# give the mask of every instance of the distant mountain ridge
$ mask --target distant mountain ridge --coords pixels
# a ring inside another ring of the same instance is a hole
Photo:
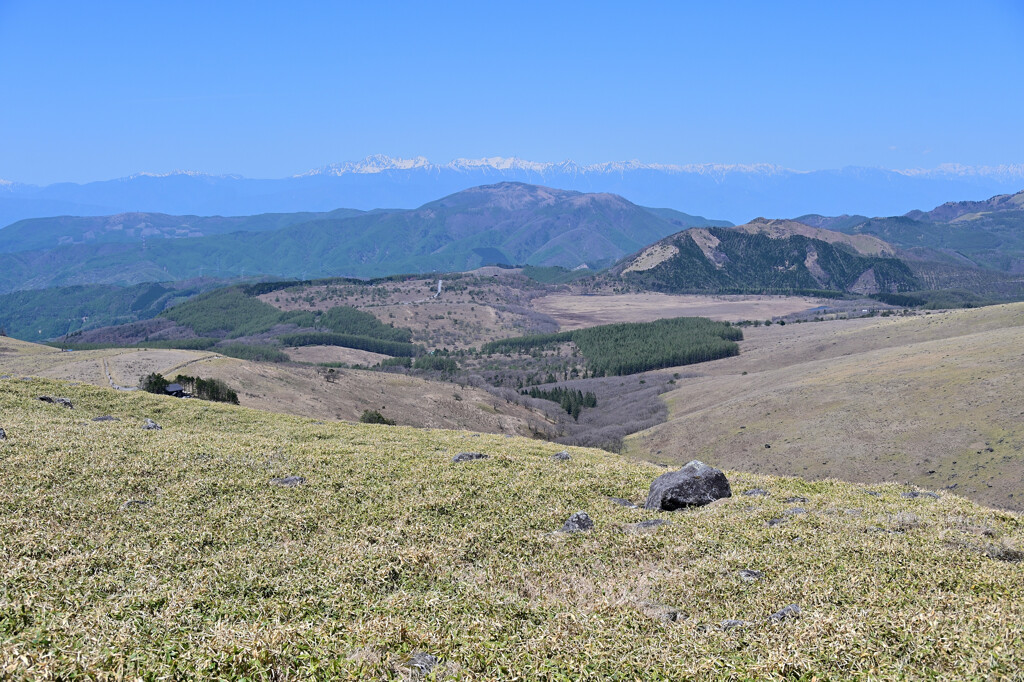
[[[614,194],[586,194],[518,183],[499,183],[458,192],[411,210],[358,211],[338,210],[329,213],[275,214],[237,218],[202,218],[145,214],[99,218],[70,218],[24,221],[0,232],[0,292],[84,284],[130,285],[148,281],[172,281],[201,277],[231,278],[264,274],[278,277],[377,276],[406,272],[459,271],[494,263],[597,268],[612,264],[620,258],[684,227],[723,225],[719,222],[667,209],[648,210]],[[46,243],[48,247],[19,251],[18,246]],[[209,236],[193,236],[189,231],[209,230]]]
[[[805,215],[794,220],[809,225],[826,227],[853,235],[870,235],[886,241],[904,250],[904,256],[917,260],[964,264],[1015,274],[1024,274],[1024,190],[1013,194],[997,195],[983,201],[946,202],[929,211],[914,210],[900,216],[868,218],[863,216],[841,216],[834,218],[817,215]]]
[[[0,185],[0,227],[22,219],[63,215],[107,215],[132,212],[150,212],[177,215],[248,215],[304,211],[323,212],[346,206],[362,210],[381,208],[414,208],[442,196],[483,184],[514,181],[591,193],[615,193],[642,205],[673,207],[743,223],[758,215],[842,214],[856,211],[872,215],[896,215],[916,207],[937,205],[951,197],[981,198],[1019,190],[1024,184],[1024,164],[989,167],[942,166],[932,169],[891,170],[853,167],[831,170],[799,171],[772,164],[671,164],[628,161],[586,164],[573,161],[541,162],[509,157],[461,159],[439,164],[420,157],[405,159],[377,155],[358,161],[328,165],[281,179],[252,179],[234,175],[210,175],[195,171],[139,173],[124,178],[80,184],[62,183],[41,187],[9,181]]]

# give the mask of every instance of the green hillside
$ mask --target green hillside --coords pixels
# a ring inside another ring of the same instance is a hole
[[[223,405],[34,380],[1,380],[0,412],[6,435],[0,446],[0,668],[7,679],[409,679],[411,662],[436,660],[430,679],[562,679],[569,680],[1014,678],[1024,665],[1024,587],[1019,572],[1024,526],[1019,515],[986,509],[952,495],[908,497],[898,484],[870,487],[729,473],[734,496],[706,507],[668,514],[617,506],[608,497],[643,501],[650,481],[665,470],[598,451],[572,448],[570,462],[551,459],[560,446],[523,439],[372,425],[328,424]],[[577,534],[554,533],[576,510],[587,510],[596,528]],[[452,457],[463,450],[483,451],[490,459],[453,464]],[[69,397],[75,409],[36,400],[44,394]],[[772,622],[768,617],[795,603],[800,614]],[[291,475],[305,479],[293,488],[271,483]],[[162,431],[142,430],[145,417],[160,423]],[[648,519],[670,523],[645,529],[634,524]],[[768,491],[768,498],[742,495],[754,487]],[[121,421],[93,422],[101,414]]]
[[[187,298],[213,286],[214,281],[185,286],[162,283],[147,283],[126,287],[110,285],[88,285],[39,290],[18,291],[0,296],[0,326],[9,336],[32,341],[43,341],[85,328],[93,328],[123,324],[151,318],[178,300]]]

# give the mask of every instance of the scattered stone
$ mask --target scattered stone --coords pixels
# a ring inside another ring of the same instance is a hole
[[[722,621],[719,625],[722,631],[727,631],[733,628],[745,626],[747,624],[746,621],[740,620],[727,619]]]
[[[479,452],[461,452],[454,456],[452,461],[455,463],[478,460],[487,459],[488,456]]]
[[[861,509],[845,509],[844,512],[846,515],[855,516],[859,516],[863,513]]]
[[[609,497],[608,500],[617,505],[629,508],[638,508],[638,505],[629,500],[623,498],[613,497]]]
[[[650,510],[673,511],[685,507],[706,505],[718,499],[731,497],[731,489],[724,472],[694,459],[678,471],[664,474],[655,479],[651,485],[645,508]]]
[[[2,428],[0,428],[0,440],[6,440],[7,436],[5,430]]]
[[[552,455],[552,459],[560,461],[567,461],[571,459],[571,456],[569,452],[565,450],[559,452]]]
[[[127,510],[146,506],[150,505],[150,502],[143,500],[131,500],[124,502],[121,506],[121,510]]]
[[[570,516],[561,529],[561,532],[569,533],[587,531],[594,528],[594,522],[585,511],[578,511]]]
[[[147,430],[162,430],[162,427],[157,423],[151,419],[146,418],[142,426],[142,429]]]
[[[937,493],[931,492],[910,491],[902,494],[902,497],[906,499],[913,499],[922,497],[926,497],[934,499],[938,499],[941,497]]]
[[[1024,561],[1024,551],[1019,550],[1008,546],[990,543],[982,547],[982,552],[989,558],[1012,563],[1019,563]]]
[[[806,509],[798,507],[788,509],[783,512],[784,515],[796,515],[808,513]]]
[[[773,622],[780,622],[787,619],[798,617],[801,613],[800,607],[796,604],[791,604],[778,611],[770,616],[769,616],[768,621]]]
[[[57,404],[62,405],[70,409],[73,409],[73,405],[71,401],[64,397],[53,397],[44,395],[38,397],[39,400],[50,404]]]
[[[438,663],[439,659],[435,656],[424,652],[413,652],[403,664],[418,677],[423,677],[429,674]]]
[[[771,494],[766,490],[758,488],[755,488],[744,491],[742,494],[746,496],[756,496],[767,497]]]
[[[784,523],[787,519],[783,517],[775,518],[769,520],[766,525],[770,527],[776,526]]]
[[[754,582],[762,578],[764,574],[760,571],[751,569],[742,569],[737,572],[740,577],[745,581],[750,582]]]
[[[765,444],[764,448],[769,449],[771,448],[771,445],[769,444]]]
[[[784,500],[784,503],[807,503],[809,502],[808,498],[800,496],[792,496]]]
[[[274,485],[285,487],[295,487],[306,483],[306,479],[302,476],[288,476],[284,477],[272,478],[270,482]]]
[[[685,614],[681,614],[678,610],[663,604],[648,602],[640,602],[639,606],[641,611],[646,615],[656,620],[667,623],[677,622],[685,618]]]
[[[864,491],[865,494],[875,497],[881,497],[881,493],[880,493],[876,491]]]
[[[120,421],[119,419],[114,417],[110,415],[104,415],[95,417],[90,421],[97,422],[105,422]]]

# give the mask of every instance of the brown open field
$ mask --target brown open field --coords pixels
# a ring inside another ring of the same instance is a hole
[[[740,356],[693,367],[701,376],[681,380],[678,389],[664,396],[671,410],[668,422],[627,438],[628,454],[672,464],[698,458],[713,464],[759,473],[795,475],[813,479],[838,478],[859,482],[906,481],[931,489],[946,488],[984,503],[1011,509],[1024,509],[1024,393],[1019,385],[1024,372],[1024,303],[905,317],[875,318],[746,329]]]
[[[127,387],[136,385],[140,376],[156,371],[170,377],[179,372],[223,380],[238,392],[241,405],[264,410],[328,420],[356,421],[365,409],[378,410],[400,424],[428,428],[464,429],[481,432],[531,435],[531,426],[542,429],[547,422],[538,414],[521,406],[510,404],[478,389],[398,375],[367,371],[290,366],[244,361],[207,352],[168,350],[112,349],[62,353],[57,349],[3,338],[0,342],[0,375],[48,377],[109,387],[108,371],[116,384]]]
[[[665,318],[687,316],[700,316],[722,321],[763,320],[805,310],[823,304],[821,300],[816,298],[778,296],[674,295],[654,293],[635,294],[582,295],[572,294],[555,294],[536,299],[532,303],[534,309],[555,319],[565,331],[598,325],[625,322],[645,322]]]
[[[286,347],[282,349],[293,361],[313,363],[329,363],[333,362],[371,366],[390,356],[372,352],[335,346],[320,346]]]

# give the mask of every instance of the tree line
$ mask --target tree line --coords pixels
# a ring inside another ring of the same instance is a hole
[[[644,323],[624,323],[600,326],[567,332],[519,337],[489,342],[482,347],[481,352],[486,354],[507,353],[523,353],[536,349],[548,349],[572,341],[585,359],[591,376],[620,376],[661,368],[691,364],[737,355],[740,350],[735,342],[743,339],[742,331],[726,322],[717,322],[704,318],[683,317]]]

